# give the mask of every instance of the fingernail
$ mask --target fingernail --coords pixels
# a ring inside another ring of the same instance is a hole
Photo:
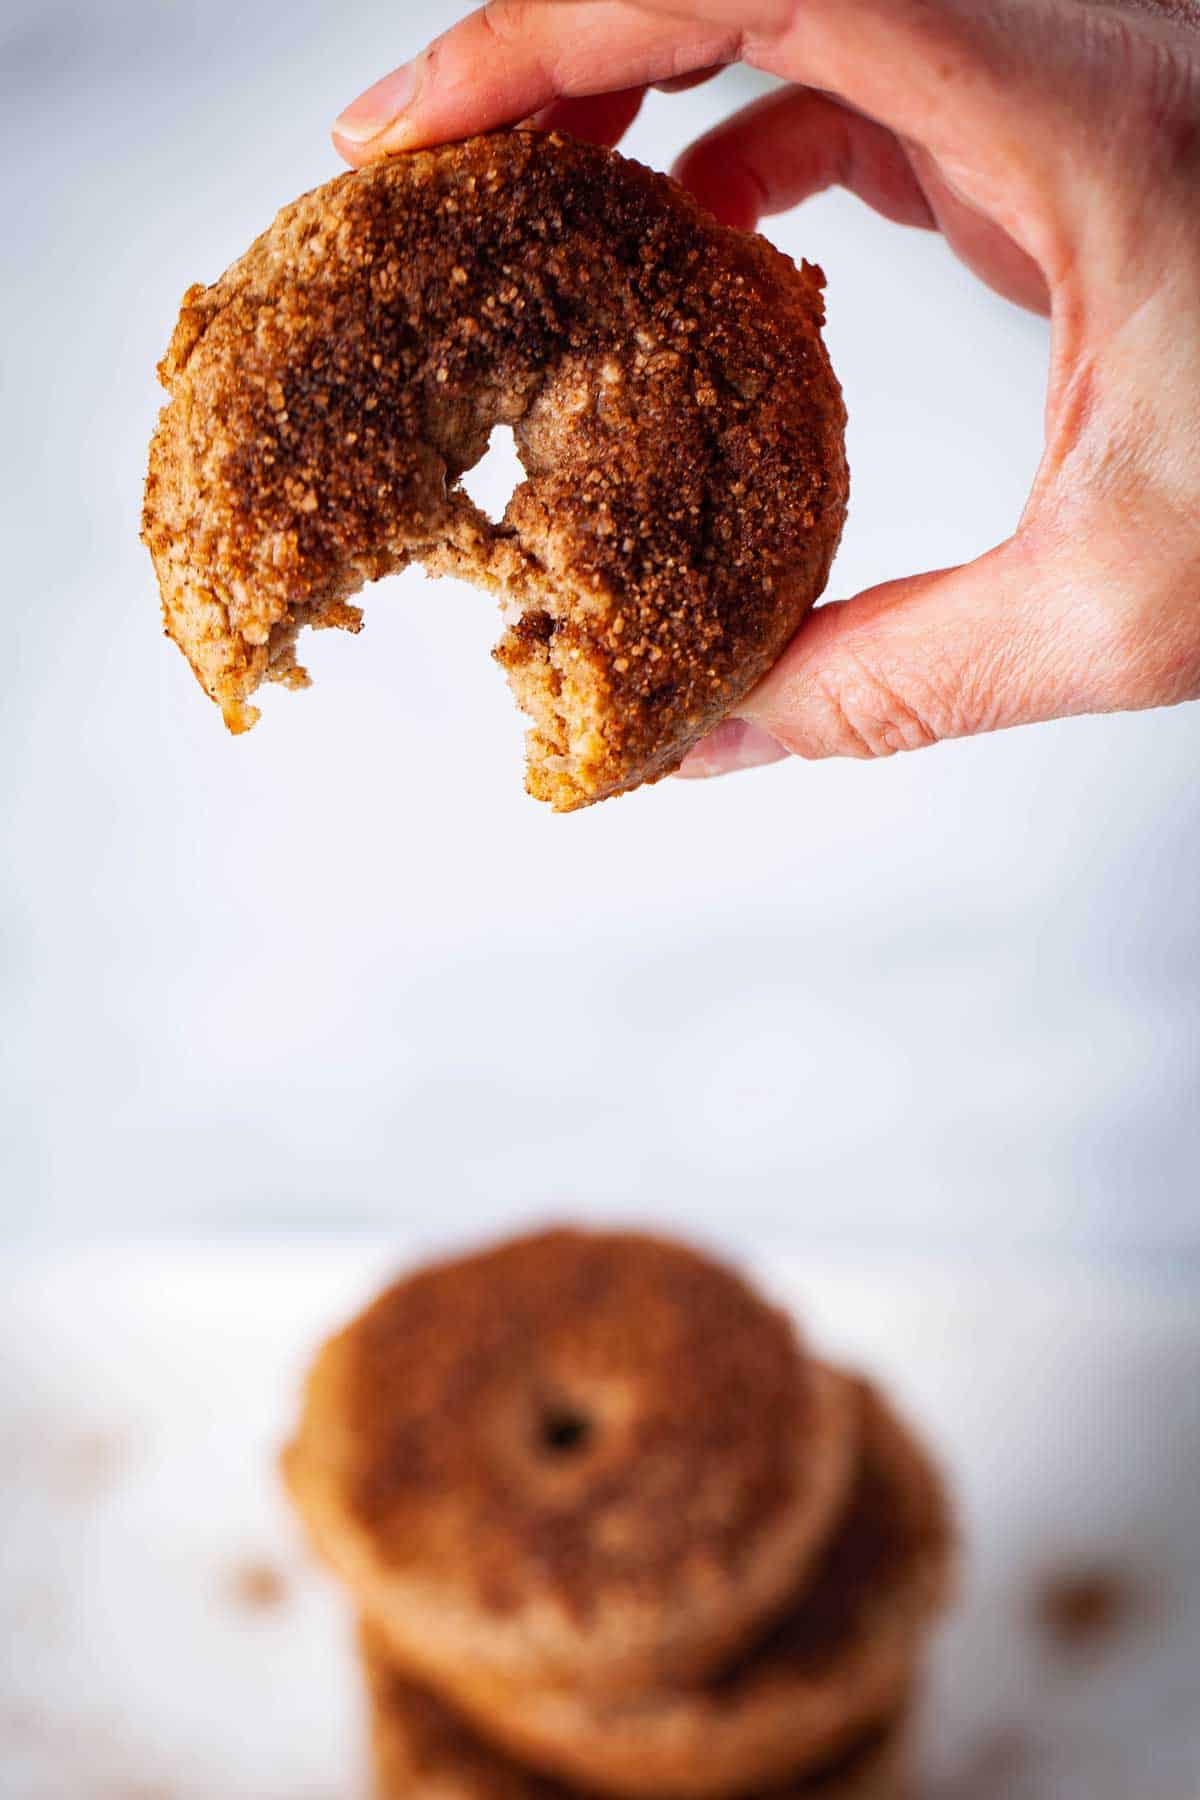
[[[708,777],[764,765],[780,760],[788,754],[785,748],[764,729],[741,719],[729,718],[724,720],[687,754],[677,774],[688,779]]]
[[[412,62],[399,68],[373,85],[347,107],[334,123],[333,133],[356,145],[368,143],[385,131],[410,104],[416,92],[418,77],[418,62]]]

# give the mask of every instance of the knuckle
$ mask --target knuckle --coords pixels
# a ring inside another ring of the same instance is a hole
[[[483,29],[507,61],[514,56],[533,71],[548,92],[562,93],[562,85],[556,75],[553,37],[547,37],[545,9],[537,0],[486,0],[479,14]]]
[[[1147,159],[1168,165],[1182,158],[1192,165],[1196,141],[1197,108],[1200,103],[1200,64],[1192,30],[1181,31],[1169,25],[1164,15],[1148,9],[1141,12],[1098,12],[1090,17],[1087,26],[1094,40],[1095,61],[1109,105],[1096,109],[1103,121],[1107,141],[1117,150],[1125,151],[1131,138],[1139,150],[1137,167],[1145,169]]]
[[[826,736],[831,746],[825,753],[876,759],[930,746],[947,736],[960,735],[943,701],[922,685],[906,679],[903,687],[858,660],[836,674],[823,678],[819,684]]]
[[[1194,123],[1197,85],[1197,67],[1191,44],[1185,54],[1178,39],[1145,29],[1142,20],[1143,29],[1129,34],[1124,60],[1125,88],[1143,122],[1158,125],[1187,120]]]
[[[528,0],[487,0],[480,12],[481,22],[485,30],[500,47],[506,48],[529,35],[531,7]]]
[[[519,13],[520,0],[487,0],[480,12],[480,22],[487,33],[502,43],[507,42],[511,36],[512,16],[515,11]]]

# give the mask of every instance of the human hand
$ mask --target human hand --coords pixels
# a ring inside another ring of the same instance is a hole
[[[1082,713],[1144,708],[1200,697],[1200,12],[1191,0],[660,0],[491,0],[357,100],[336,123],[335,144],[352,164],[530,117],[611,144],[633,119],[647,86],[686,86],[737,59],[794,83],[729,118],[685,151],[674,172],[722,220],[745,228],[831,185],[845,186],[893,221],[940,230],[960,258],[1002,295],[1051,314],[1052,337],[1043,456],[1019,525],[1007,541],[966,565],[891,581],[813,612],[766,678],[688,758],[683,773],[706,775],[795,755],[874,757],[1008,726]]]

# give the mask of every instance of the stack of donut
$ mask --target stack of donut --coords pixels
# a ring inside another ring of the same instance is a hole
[[[789,1321],[730,1271],[686,1248],[643,1235],[554,1230],[424,1269],[391,1287],[321,1351],[309,1376],[299,1428],[283,1459],[286,1481],[316,1549],[344,1582],[360,1615],[377,1800],[551,1800],[611,1796],[616,1800],[881,1799],[905,1792],[905,1731],[929,1633],[952,1584],[953,1531],[940,1478],[921,1446],[873,1386],[808,1356]]]

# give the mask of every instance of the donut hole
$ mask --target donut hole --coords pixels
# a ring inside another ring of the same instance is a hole
[[[547,1407],[542,1414],[538,1430],[540,1448],[552,1458],[565,1458],[578,1455],[588,1448],[593,1438],[595,1428],[593,1419],[581,1409],[564,1404]]]
[[[525,478],[525,472],[518,455],[512,428],[501,423],[492,428],[485,454],[461,478],[461,486],[471,500],[493,525],[498,525],[502,521],[513,493]]]

